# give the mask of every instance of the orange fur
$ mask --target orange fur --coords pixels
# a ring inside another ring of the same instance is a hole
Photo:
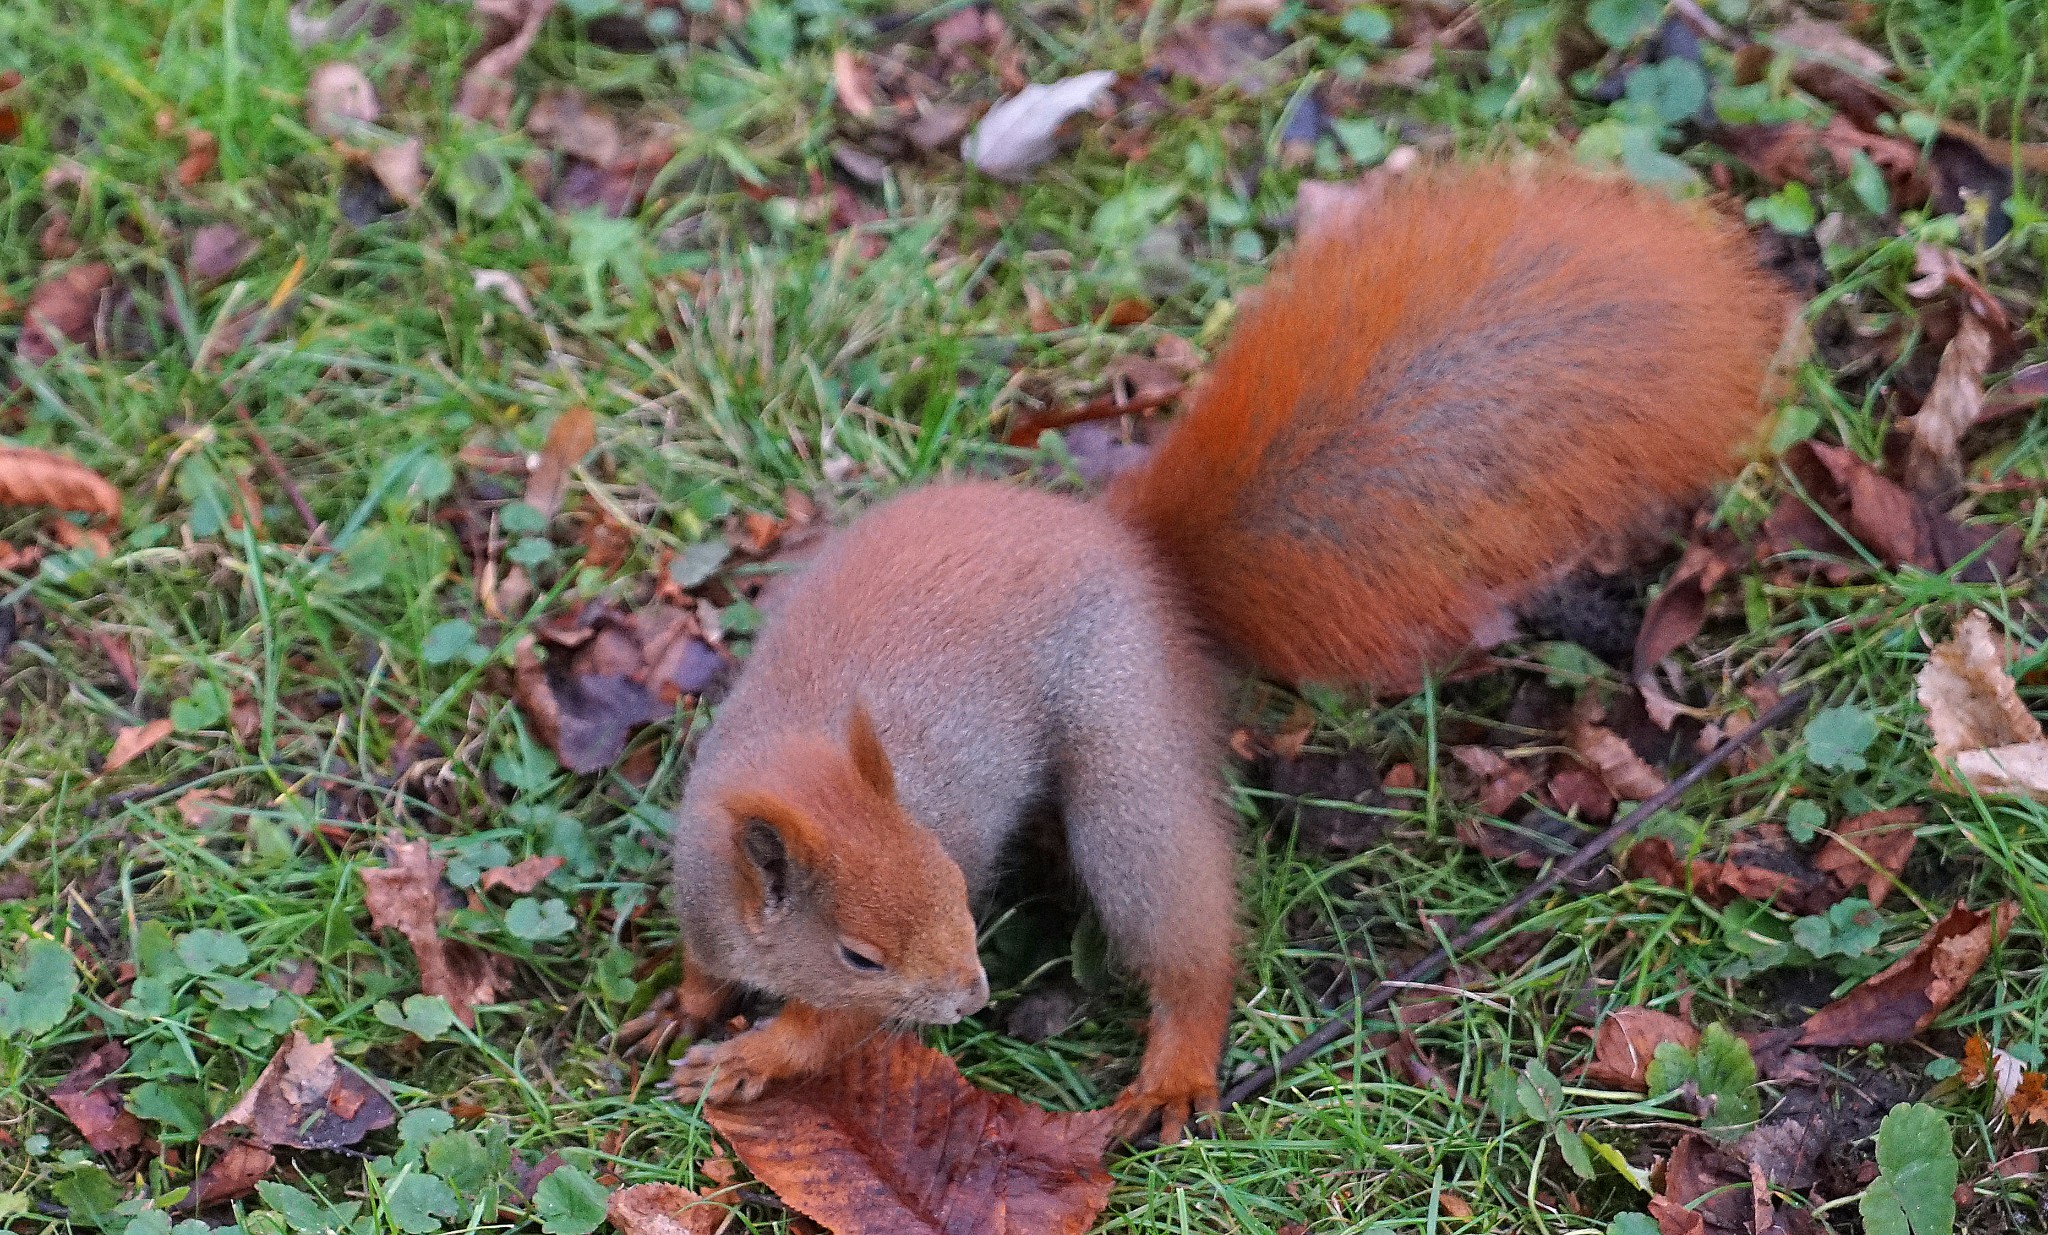
[[[1146,466],[1120,480],[1110,500],[1152,540],[1224,644],[1278,678],[1399,684],[1455,655],[1492,614],[1524,600],[1588,545],[1631,528],[1732,474],[1762,418],[1758,394],[1784,323],[1786,300],[1758,270],[1742,232],[1648,190],[1555,168],[1524,175],[1502,167],[1431,171],[1398,184],[1379,202],[1305,240],[1288,265],[1255,295],[1188,410]]]

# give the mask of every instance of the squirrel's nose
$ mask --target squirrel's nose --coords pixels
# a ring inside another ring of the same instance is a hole
[[[961,1009],[961,1016],[971,1015],[986,1006],[989,999],[990,990],[985,969],[977,965],[974,976],[974,984]]]

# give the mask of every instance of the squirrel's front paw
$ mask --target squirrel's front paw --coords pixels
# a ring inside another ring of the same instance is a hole
[[[695,1102],[701,1099],[708,1104],[755,1100],[778,1073],[763,1065],[750,1048],[749,1033],[744,1034],[722,1042],[701,1042],[691,1047],[676,1064],[671,1077],[676,1097],[683,1102]]]
[[[1148,1080],[1142,1076],[1121,1094],[1112,1108],[1115,1115],[1114,1130],[1118,1137],[1129,1140],[1143,1133],[1156,1117],[1159,1125],[1158,1140],[1162,1144],[1180,1141],[1190,1121],[1198,1115],[1218,1110],[1219,1092],[1213,1074],[1193,1072],[1185,1076]]]

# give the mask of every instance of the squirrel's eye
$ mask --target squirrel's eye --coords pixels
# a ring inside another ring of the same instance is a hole
[[[886,967],[880,959],[850,945],[842,944],[839,949],[842,960],[852,968],[861,972],[874,973],[883,971]]]

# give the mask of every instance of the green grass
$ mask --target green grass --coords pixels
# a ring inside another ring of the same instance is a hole
[[[0,420],[0,442],[59,448],[108,474],[128,500],[111,559],[60,553],[37,575],[0,575],[23,629],[0,668],[0,874],[25,878],[27,895],[0,903],[0,938],[56,935],[81,955],[85,994],[59,1029],[31,1042],[0,1040],[0,1207],[10,1231],[88,1230],[93,1160],[46,1094],[111,1023],[134,1053],[123,1075],[166,1151],[114,1187],[159,1200],[190,1183],[195,1135],[251,1082],[294,1022],[384,1081],[402,1110],[481,1106],[480,1131],[533,1158],[557,1150],[595,1174],[702,1185],[710,1130],[604,1043],[670,977],[660,841],[689,715],[640,735],[664,760],[650,787],[554,770],[502,689],[520,623],[493,623],[477,602],[479,568],[451,519],[516,491],[457,462],[464,444],[536,450],[552,417],[579,403],[598,413],[600,445],[581,482],[639,529],[619,572],[580,571],[564,547],[539,572],[555,598],[628,598],[658,560],[800,490],[839,514],[920,478],[1035,461],[991,433],[1005,412],[1093,396],[1106,365],[1171,333],[1213,347],[1232,299],[1285,243],[1296,183],[1359,170],[1338,140],[1286,151],[1281,126],[1319,82],[1425,150],[1476,154],[1551,144],[1622,113],[1573,95],[1546,67],[1570,24],[1544,4],[1488,4],[1493,53],[1452,53],[1416,91],[1357,86],[1355,69],[1390,58],[1316,7],[1294,15],[1293,78],[1257,99],[1166,83],[1152,111],[1079,126],[1078,145],[1017,188],[971,176],[949,155],[896,160],[875,221],[837,233],[802,209],[811,173],[833,177],[832,48],[917,47],[952,4],[897,27],[877,4],[757,4],[757,24],[698,47],[612,52],[558,13],[517,75],[521,105],[564,83],[680,127],[677,155],[630,223],[557,215],[520,177],[534,143],[451,115],[474,30],[464,5],[406,5],[396,31],[302,51],[289,40],[286,0],[12,0],[0,9],[0,68],[22,71],[22,136],[0,148],[0,291],[22,305],[45,270],[38,237],[60,210],[83,256],[111,262],[133,297],[109,356],[74,351],[33,373]],[[1590,1015],[1642,1002],[1748,1028],[1791,1020],[1782,971],[1732,976],[1755,921],[1640,882],[1548,897],[1525,923],[1530,945],[1413,1037],[1451,1092],[1416,1084],[1377,1046],[1347,1043],[1223,1121],[1221,1138],[1119,1158],[1106,1231],[1596,1230],[1644,1199],[1611,1167],[1585,1184],[1494,1079],[1540,1060],[1569,1079]],[[1925,1068],[1973,1029],[2012,1049],[2048,1047],[2048,810],[1936,793],[1911,677],[1952,616],[1981,604],[2041,641],[2031,594],[1899,571],[1834,586],[1758,569],[1726,591],[1693,672],[1723,708],[1766,671],[1872,713],[1881,727],[1860,772],[1820,769],[1781,736],[1746,771],[1695,790],[1653,830],[1708,851],[1800,795],[1840,814],[1924,802],[1929,824],[1876,956],[1895,956],[1955,901],[2017,900],[2020,925],[1923,1044],[1833,1057],[1843,1088],[1932,1095],[1948,1109],[1969,1182],[2008,1135],[1980,1092],[1940,1088]],[[1462,848],[1450,745],[1497,742],[1522,672],[1379,706],[1316,694],[1317,746],[1420,768],[1421,789],[1390,798],[1378,842],[1342,859],[1296,852],[1268,793],[1242,786],[1248,942],[1226,1070],[1248,1067],[1308,1032],[1353,975],[1389,971],[1513,895],[1529,876]],[[518,961],[512,994],[446,1042],[425,1047],[375,1012],[418,989],[405,945],[369,929],[358,872],[388,832],[433,836],[445,854],[568,857],[552,888],[576,914],[567,936],[528,942],[506,931],[504,900],[458,914],[454,929]],[[1081,1026],[1028,1046],[985,1019],[933,1035],[977,1082],[1067,1109],[1104,1103],[1135,1070],[1137,994],[1069,957],[1072,916],[1033,899],[990,932],[1009,965],[996,1008],[1078,970],[1088,994]],[[1868,37],[1899,60],[1912,98],[1992,131],[2048,139],[2048,20],[2030,0],[1889,0]],[[305,127],[300,95],[313,65],[345,57],[377,81],[387,130],[424,138],[433,185],[425,206],[360,226],[342,215],[343,157]],[[1034,81],[1101,66],[1136,73],[1199,4],[1000,5]],[[1913,241],[1953,236],[1943,219],[1882,220],[1830,182],[1818,213],[1839,212],[1825,297],[1873,327],[1912,320]],[[200,975],[175,976],[150,1014],[120,1017],[104,1003],[140,952],[204,927],[246,944],[243,977],[311,962],[316,986],[268,1014],[225,1009]],[[1876,457],[1893,408],[1869,374],[1830,371],[1825,350],[1798,389],[1821,434]],[[1983,273],[2027,312],[2016,363],[2044,360],[2039,178],[2014,190],[2015,228]],[[1565,1116],[1646,1168],[1684,1116],[1567,1082]],[[389,1163],[303,1152],[274,1176],[390,1223]],[[1972,437],[1979,472],[2040,482],[2048,422],[2035,414]],[[178,235],[224,220],[259,243],[223,286],[187,285]],[[284,330],[210,366],[196,363],[205,336],[292,282],[300,299]],[[2038,486],[1979,498],[1978,516],[2019,527],[2038,576],[2045,510]],[[193,722],[127,768],[97,772],[116,730],[172,711]],[[430,663],[422,645],[446,618],[476,621],[495,655],[485,667]],[[335,549],[314,548],[235,411],[240,405],[283,460]],[[2040,1223],[2039,1201],[1990,1186],[1963,1221],[1986,1232]],[[1787,482],[1759,464],[1725,501],[1728,522],[1752,530]],[[186,124],[220,138],[219,169],[189,189],[174,183]],[[530,317],[472,283],[475,269],[514,272],[535,299]],[[188,824],[176,802],[201,787],[228,791],[233,810]],[[517,1201],[449,1222],[467,1229],[534,1225]],[[0,538],[22,546],[45,536],[35,512],[0,510]],[[1132,294],[1157,306],[1136,328],[1092,324]],[[1278,722],[1295,700],[1246,691],[1244,719]],[[253,700],[259,724],[240,733],[209,699]],[[1027,284],[1069,328],[1029,330]],[[991,75],[951,83],[954,102],[993,102]],[[248,482],[264,527],[228,526]],[[1896,363],[1931,372],[1934,355],[1912,335]],[[103,644],[132,655],[139,689],[124,686]],[[116,1235],[154,1235],[123,1212],[96,1224]],[[796,19],[793,54],[779,54],[775,15]],[[1873,965],[1811,975],[1823,992]],[[249,1229],[278,1230],[252,1198]],[[1787,14],[1753,4],[1759,31]]]

